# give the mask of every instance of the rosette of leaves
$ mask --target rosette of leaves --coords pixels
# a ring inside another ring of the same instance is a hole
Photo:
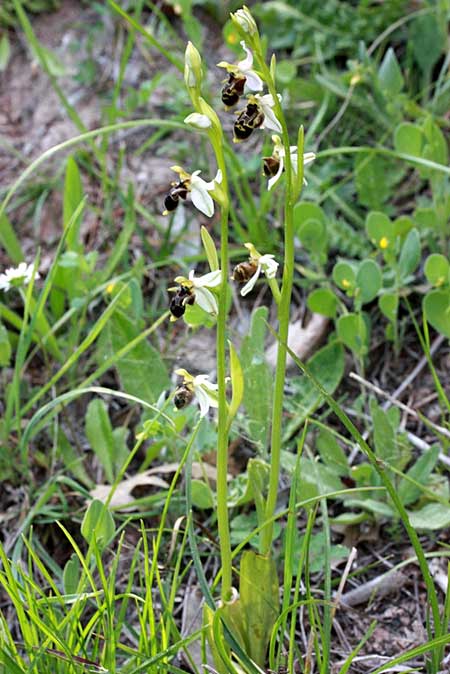
[[[28,12],[35,13],[48,12],[53,11],[59,8],[62,0],[22,0],[21,5],[24,10]],[[2,0],[0,7],[0,25],[13,26],[17,23],[17,18],[12,0]]]

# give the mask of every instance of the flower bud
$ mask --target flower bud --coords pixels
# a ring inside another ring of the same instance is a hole
[[[231,19],[236,26],[242,31],[247,34],[252,36],[257,33],[257,27],[256,23],[251,14],[248,8],[244,5],[242,9],[237,10],[235,13],[231,13]]]
[[[184,119],[184,123],[194,127],[201,130],[210,128],[212,127],[212,123],[210,119],[207,115],[194,112],[189,115]]]
[[[185,68],[184,75],[185,83],[188,89],[195,88],[199,94],[202,80],[202,64],[201,57],[198,51],[191,42],[188,42],[185,52]]]

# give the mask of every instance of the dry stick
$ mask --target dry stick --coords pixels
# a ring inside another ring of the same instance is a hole
[[[380,388],[353,372],[351,372],[349,376],[356,381],[381,396],[387,398],[390,402],[406,412],[415,418],[420,420],[419,414],[412,408],[397,400],[392,396]],[[444,436],[450,439],[450,431],[443,427],[442,427],[427,419],[426,422],[429,426],[439,434]]]
[[[343,573],[337,590],[333,602],[333,608],[331,614],[331,619],[334,619],[337,608],[339,607],[345,584],[355,558],[357,554],[357,549],[354,547],[352,547]]]
[[[421,371],[427,364],[427,359],[424,355],[416,366],[391,395],[392,399],[398,399],[403,392],[413,381]],[[446,338],[444,335],[439,335],[434,341],[430,348],[430,358],[438,350]],[[388,409],[393,402],[393,401],[389,399],[381,406],[384,410]]]

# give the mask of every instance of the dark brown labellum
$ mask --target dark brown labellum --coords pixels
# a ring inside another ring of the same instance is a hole
[[[193,390],[186,384],[183,384],[177,388],[174,394],[174,404],[177,409],[181,409],[188,405],[192,400],[194,396]]]
[[[180,198],[184,200],[187,198],[188,190],[186,185],[186,181],[181,181],[178,183],[174,183],[166,196],[164,200],[164,204],[165,210],[169,212],[173,211],[177,208]]]
[[[263,157],[263,171],[265,176],[269,178],[274,176],[277,174],[280,164],[280,160],[275,158],[276,157]]]
[[[239,283],[244,283],[248,281],[255,273],[257,269],[257,264],[253,262],[249,261],[238,264],[234,269],[232,277],[233,280]]]
[[[229,80],[225,85],[222,90],[222,101],[227,107],[231,107],[237,104],[241,96],[243,95],[246,78],[244,77],[236,77],[233,73],[229,73]]]
[[[169,310],[175,318],[179,318],[184,315],[186,305],[188,304],[192,305],[195,301],[195,294],[192,289],[181,285],[178,289],[176,293],[171,299],[169,306]]]
[[[249,103],[246,108],[239,115],[234,125],[234,132],[236,139],[243,140],[249,137],[254,129],[260,127],[264,121],[264,113],[256,103]]]

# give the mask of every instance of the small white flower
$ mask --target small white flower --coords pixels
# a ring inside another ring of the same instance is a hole
[[[180,276],[175,278],[175,282],[182,286],[191,289],[195,295],[195,299],[194,303],[198,304],[204,311],[215,316],[218,314],[218,306],[216,296],[208,289],[219,286],[221,282],[221,270],[212,271],[200,277],[195,277],[195,270],[190,270],[188,278]]]
[[[218,67],[225,68],[228,73],[232,73],[236,79],[246,79],[245,85],[252,91],[262,91],[263,87],[263,83],[260,77],[253,69],[253,53],[246,45],[245,41],[241,41],[241,45],[247,56],[236,64],[231,64],[225,61],[219,62]]]
[[[217,408],[218,406],[218,399],[217,395],[218,385],[208,381],[208,375],[202,374],[195,376],[192,375],[183,369],[179,369],[174,372],[183,378],[183,387],[189,391],[195,396],[200,408],[200,416],[203,417],[208,413],[210,407]]]
[[[222,183],[222,173],[219,168],[215,177],[212,181],[206,182],[198,176],[202,171],[196,170],[191,175],[178,166],[172,166],[171,169],[179,174],[181,180],[191,195],[192,202],[197,209],[210,218],[214,213],[214,201],[209,193],[214,191],[217,184]]]
[[[206,129],[212,127],[212,123],[208,116],[206,115],[194,112],[189,115],[184,119],[184,123],[199,129]]]
[[[270,94],[261,95],[256,93],[253,98],[257,99],[257,103],[260,108],[264,114],[264,121],[260,128],[267,128],[276,131],[281,132],[282,128],[280,123],[275,115],[273,108],[275,104],[274,97]],[[278,100],[280,101],[283,99],[279,93],[278,96]]]
[[[279,136],[273,134],[272,139],[274,147],[271,159],[275,160],[275,166],[277,162],[278,164],[277,172],[268,180],[268,190],[270,190],[278,181],[283,173],[285,156],[286,155],[284,146]],[[290,146],[290,155],[292,168],[296,175],[298,171],[298,155],[297,146]],[[316,155],[312,152],[308,152],[303,154],[303,160],[304,166],[308,165],[315,159]],[[307,184],[306,179],[303,179],[304,184]]]
[[[245,246],[250,252],[250,262],[256,263],[257,267],[255,272],[242,289],[240,295],[244,296],[251,292],[255,285],[261,273],[261,272],[269,279],[275,278],[279,264],[274,258],[274,255],[269,254],[261,255],[251,243],[246,243]]]
[[[13,287],[16,287],[29,284],[33,276],[34,268],[34,263],[28,265],[24,262],[21,262],[17,268],[8,268],[4,273],[0,275],[0,290],[6,292]],[[34,275],[35,280],[41,277],[37,271]]]

